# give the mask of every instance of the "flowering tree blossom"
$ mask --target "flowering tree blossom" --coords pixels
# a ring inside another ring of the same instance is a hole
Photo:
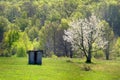
[[[106,38],[104,36],[104,28],[102,27],[104,27],[101,23],[100,25],[100,20],[96,18],[97,17],[93,15],[87,19],[85,18],[86,19],[81,19],[74,21],[70,23],[70,28],[69,28],[63,32],[66,34],[63,36],[64,40],[71,43],[73,51],[74,50],[79,50],[79,48],[86,57],[86,61],[87,63],[91,63],[91,54],[93,50],[94,46],[93,47],[93,43],[98,44],[96,45],[100,47],[98,48],[104,48],[106,46],[107,42]]]

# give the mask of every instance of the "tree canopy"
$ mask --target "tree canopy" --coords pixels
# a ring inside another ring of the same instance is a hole
[[[63,39],[64,31],[65,30],[70,30],[68,29],[72,26],[68,25],[75,20],[75,23],[80,22],[77,20],[84,20],[82,21],[84,24],[85,20],[89,20],[87,21],[90,25],[89,17],[93,14],[98,18],[105,21],[100,24],[106,26],[101,29],[106,29],[105,33],[106,35],[101,35],[105,37],[106,41],[110,41],[110,40],[114,43],[117,38],[120,34],[119,28],[120,22],[120,13],[119,9],[120,5],[118,0],[24,0],[0,0],[0,50],[0,56],[10,56],[14,55],[27,56],[23,54],[21,54],[27,52],[27,50],[34,49],[43,49],[44,51],[44,56],[50,56],[54,55],[59,56],[67,56],[72,57],[76,55],[76,51],[72,50],[71,46],[73,46],[73,45]],[[91,28],[95,31],[97,29],[95,25],[99,25],[95,22],[94,26],[90,28],[89,26],[87,30],[91,29]],[[84,34],[87,34],[86,38],[90,38],[89,32],[85,30]],[[94,32],[94,33],[93,37],[97,36],[98,32]],[[108,35],[113,35],[109,38]],[[21,53],[19,53],[16,51],[21,51]],[[113,44],[109,44],[110,46]],[[113,40],[110,39],[114,38],[113,39]],[[86,40],[87,39],[83,40],[86,41]],[[106,33],[110,32],[107,34]],[[78,35],[74,36],[75,37]]]

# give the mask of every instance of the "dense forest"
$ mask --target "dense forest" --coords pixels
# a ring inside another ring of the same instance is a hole
[[[120,22],[120,1],[118,0],[0,0],[0,56],[16,56],[20,57],[27,56],[27,51],[30,50],[44,50],[44,52],[43,56],[48,57],[57,56],[78,57],[82,57],[84,56],[80,50],[78,51],[72,49],[71,43],[68,42],[63,39],[64,31],[68,29],[70,27],[70,23],[74,20],[88,18],[93,14],[98,18],[101,20],[105,20],[103,22],[105,26],[107,26],[108,29],[106,31],[107,34],[105,35],[107,40],[109,41],[109,45],[107,49],[106,50],[102,49],[98,50],[97,51],[92,53],[95,58],[103,58],[106,53],[112,57],[120,56],[120,37],[119,39],[120,33],[120,26],[119,28]],[[108,59],[107,55],[106,58]]]

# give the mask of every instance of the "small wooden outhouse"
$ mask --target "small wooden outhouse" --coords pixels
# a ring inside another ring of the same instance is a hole
[[[28,51],[28,64],[36,64],[41,65],[42,63],[42,58],[43,50],[30,50],[32,51]]]

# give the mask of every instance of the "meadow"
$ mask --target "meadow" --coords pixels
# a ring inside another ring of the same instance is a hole
[[[92,64],[88,64],[84,63],[84,60],[79,58],[72,58],[74,59],[66,58],[43,58],[43,63],[40,67],[40,65],[28,65],[27,57],[22,58],[12,57],[0,57],[0,80],[120,80],[120,59],[105,61],[107,60],[96,60],[94,59]],[[90,68],[88,69],[90,70],[86,70],[86,67]]]

